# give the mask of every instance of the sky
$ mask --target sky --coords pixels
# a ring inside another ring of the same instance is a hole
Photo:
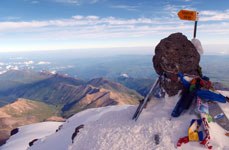
[[[0,0],[0,52],[28,51],[51,50],[58,50],[94,48],[103,48],[107,49],[112,48],[141,48],[140,52],[147,53],[150,51],[143,49],[154,47],[164,38],[175,32],[181,32],[191,40],[193,36],[194,21],[179,20],[177,14],[181,9],[197,11],[200,13],[197,29],[197,38],[201,41],[206,53],[229,54],[229,0],[137,0]]]

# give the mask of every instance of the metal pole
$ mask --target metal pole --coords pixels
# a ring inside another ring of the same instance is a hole
[[[197,25],[197,21],[195,21],[194,30],[194,35],[193,36],[195,40],[196,37]]]

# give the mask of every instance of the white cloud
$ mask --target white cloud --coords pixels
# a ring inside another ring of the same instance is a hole
[[[155,19],[144,18],[132,19],[120,19],[112,17],[102,18],[97,17],[99,16],[85,16],[87,17],[79,16],[73,16],[72,19],[49,20],[45,21],[40,21],[20,22],[0,22],[0,31],[5,32],[21,32],[21,30],[25,32],[31,32],[30,29],[41,28],[47,28],[49,27],[53,29],[56,27],[79,27],[80,25],[84,25],[84,28],[91,27],[89,26],[95,27],[94,25],[102,26],[107,25],[124,25],[147,24],[166,24],[175,23],[168,20],[166,21],[168,22],[160,21],[159,21]],[[17,29],[15,30],[12,29]]]
[[[39,4],[40,2],[40,0],[25,0],[23,1],[28,2],[32,4]]]
[[[89,19],[94,20],[99,19],[99,17],[97,16],[87,16],[87,19],[91,20]]]
[[[189,5],[174,5],[169,4],[165,5],[163,9],[165,14],[166,12],[168,14],[172,17],[177,17],[177,13],[182,9],[188,10],[192,10],[195,11],[195,8],[193,8]]]
[[[61,40],[93,38],[115,38],[126,37],[128,38],[149,36],[159,34],[165,33],[182,32],[192,32],[193,28],[193,24],[189,22],[183,22],[178,19],[178,17],[174,18],[144,18],[144,17],[133,19],[124,19],[112,17],[101,18],[97,16],[77,16],[77,15],[68,19],[50,20],[41,21],[21,22],[0,22],[0,30],[2,34],[15,33],[22,34],[21,39],[28,40],[34,39],[35,40]],[[219,32],[228,33],[227,28],[228,30],[227,23],[218,24],[218,31],[214,28],[216,33]],[[202,32],[208,32],[211,30],[211,26],[206,26],[204,27],[199,25],[198,29],[202,30]],[[14,38],[17,39],[13,36],[10,40]],[[210,13],[205,12],[206,15]]]
[[[40,61],[39,63],[38,61],[38,65],[43,65],[52,64],[50,62],[42,61]]]
[[[14,66],[9,65],[7,66],[6,67],[7,71],[8,70],[12,68]]]
[[[42,27],[47,26],[52,24],[52,22],[42,21],[32,21],[30,22],[0,22],[0,30],[8,29],[17,28],[15,29],[20,28],[31,28]]]
[[[172,16],[175,16],[177,14],[180,9],[178,6],[167,4],[169,5],[164,6],[164,11]]]
[[[35,63],[32,61],[28,61],[23,63],[27,66]]]
[[[7,16],[9,17],[5,17],[4,19],[9,21],[12,20],[19,20],[20,18],[21,17],[13,16]]]
[[[67,3],[78,4],[80,0],[54,0],[57,2]]]
[[[229,9],[222,11],[211,11],[209,10],[199,11],[200,17],[199,21],[218,21],[229,20]],[[192,8],[191,5],[173,5],[169,4],[164,6],[164,11],[169,14],[173,17],[177,17],[177,13],[182,9],[197,11],[196,8]],[[192,1],[190,0],[184,0],[187,1]]]
[[[0,22],[0,30],[1,34],[0,39],[11,42],[21,40],[30,43],[30,41],[37,41],[46,43],[46,41],[55,41],[55,49],[71,49],[73,46],[78,48],[87,46],[94,47],[94,45],[85,43],[79,41],[88,41],[94,39],[104,41],[104,39],[120,40],[121,39],[139,39],[143,38],[148,39],[163,37],[175,32],[181,32],[185,34],[190,34],[192,37],[193,27],[193,22],[185,21],[180,21],[177,16],[173,17],[149,18],[144,17],[140,17],[135,19],[125,19],[121,18],[111,17],[87,16],[76,15],[69,18],[55,20],[31,21],[23,22],[17,21]],[[204,23],[198,24],[198,34],[201,33],[213,33],[216,35],[225,34],[223,35],[229,34],[229,23],[225,22],[219,22],[208,24]],[[41,49],[52,49],[51,44],[42,44],[44,45],[35,44],[36,46],[32,45],[25,48],[26,49],[38,50]],[[215,14],[216,12],[206,11],[201,15],[208,17]],[[8,49],[8,45],[4,47],[5,46],[0,45],[2,48],[0,49]],[[175,7],[167,7],[169,11],[170,9],[175,11]],[[68,40],[73,42],[71,44],[67,44]],[[16,34],[18,36],[11,36]],[[135,46],[135,43],[131,44]]]
[[[227,20],[225,21],[229,20],[229,10],[224,10],[226,11],[200,11],[200,21],[218,21]]]
[[[12,67],[13,70],[19,70],[19,67],[17,66]]]
[[[136,11],[137,10],[137,6],[121,5],[115,5],[113,6],[109,6],[112,8],[125,9],[131,11]]]
[[[54,70],[50,72],[53,74],[56,74],[57,72],[58,71]]]
[[[78,20],[85,18],[83,16],[77,15],[76,16],[72,16],[73,19],[78,19],[76,20],[80,19]]]

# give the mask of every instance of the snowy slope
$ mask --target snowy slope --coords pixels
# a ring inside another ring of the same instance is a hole
[[[171,112],[176,104],[178,96],[173,97],[167,97],[164,99],[152,99],[145,110],[143,112],[138,121],[136,122],[131,119],[137,107],[138,106],[114,106],[91,109],[78,113],[67,120],[59,131],[34,143],[34,145],[28,149],[31,150],[150,150],[154,149],[161,150],[170,150],[177,149],[175,146],[178,140],[183,137],[188,135],[188,128],[191,120],[197,117],[196,116],[187,112],[178,118],[174,118],[169,120]],[[215,123],[210,123],[211,144],[212,144],[214,150],[225,150],[229,149],[229,138],[224,135],[226,131],[225,131]],[[206,148],[197,142],[191,142],[182,145],[179,149],[186,150],[205,150]],[[76,137],[73,144],[71,138],[75,128],[84,123],[84,128],[79,130],[80,131]],[[229,117],[229,104],[222,104],[223,108]],[[160,138],[160,144],[156,145],[154,139],[156,134],[158,134]],[[221,92],[224,94],[229,96],[229,92]]]
[[[60,122],[41,122],[43,123],[38,123],[24,126],[20,127],[18,133],[10,137],[6,144],[1,147],[0,146],[0,150],[26,150],[29,146],[29,144],[28,143],[35,139],[43,138],[54,133],[58,127],[62,124],[64,123]]]

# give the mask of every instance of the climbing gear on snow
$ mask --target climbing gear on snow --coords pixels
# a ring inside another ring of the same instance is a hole
[[[165,97],[165,92],[163,88],[162,89],[162,84],[165,80],[165,74],[164,73],[160,76],[159,77],[159,84],[158,85],[155,89],[153,93],[153,95],[157,98],[161,98]]]
[[[132,118],[132,120],[138,121],[137,120],[143,110],[146,106],[147,104],[151,99],[154,93],[156,87],[158,86],[159,82],[159,78],[157,78],[157,79],[154,83],[154,84],[148,93],[145,97],[144,99],[139,105],[135,113]]]
[[[188,132],[189,141],[202,141],[203,139],[203,132],[198,130],[200,129],[200,127],[202,123],[202,120],[200,119],[193,119],[191,122]]]
[[[210,141],[209,127],[208,123],[207,122],[205,117],[202,117],[202,116],[206,115],[202,113],[201,116],[200,114],[201,118],[202,119],[193,119],[191,122],[188,133],[188,136],[182,138],[181,137],[177,143],[178,148],[179,147],[184,143],[188,143],[190,141],[201,141],[200,144],[205,145],[208,149],[212,149],[212,146],[208,145],[210,144],[209,139]],[[205,137],[204,136],[203,131],[199,131],[199,129],[201,125],[202,125],[204,129]]]

